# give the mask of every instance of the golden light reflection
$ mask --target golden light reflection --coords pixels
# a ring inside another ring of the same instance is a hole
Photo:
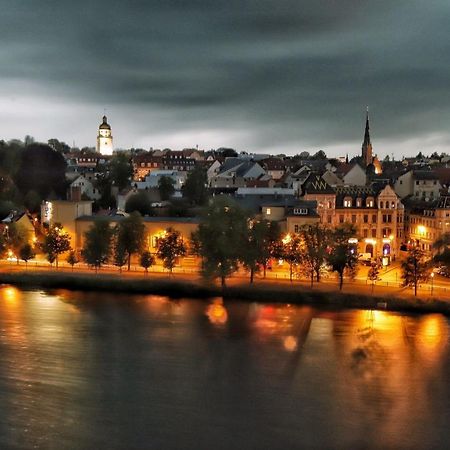
[[[216,299],[206,308],[206,314],[211,323],[215,325],[223,325],[227,322],[228,318],[228,314],[226,309],[223,305],[223,301],[220,299]]]
[[[423,356],[430,360],[440,359],[439,358],[442,352],[446,348],[448,341],[448,326],[446,321],[442,315],[437,314],[433,314],[423,317],[421,320],[417,332],[417,347],[420,353]]]
[[[283,341],[283,345],[286,350],[291,352],[296,350],[298,345],[297,339],[293,336],[290,335],[290,336],[285,337]]]
[[[1,289],[1,296],[8,302],[15,303],[13,302],[17,301],[20,295],[20,291],[16,288],[12,286],[8,286]]]

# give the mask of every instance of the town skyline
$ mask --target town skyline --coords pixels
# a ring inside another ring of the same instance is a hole
[[[114,144],[112,147],[114,152],[119,151],[128,151],[133,149],[150,151],[168,149],[172,150],[195,149],[202,151],[214,151],[220,149],[229,148],[237,151],[238,154],[269,154],[275,156],[284,155],[289,157],[308,152],[311,156],[320,151],[324,152],[328,158],[346,158],[350,160],[361,155],[361,142],[363,146],[366,132],[363,125],[362,138],[358,148],[353,148],[356,144],[352,142],[351,146],[342,146],[342,153],[328,152],[326,148],[319,148],[301,149],[293,152],[273,151],[269,149],[265,152],[263,149],[254,151],[240,148],[237,146],[220,145],[216,147],[202,147],[197,144],[193,145],[181,145],[177,147],[173,147],[165,145],[158,146],[154,145],[119,147]],[[96,142],[98,138],[98,131],[94,140],[86,145],[79,145],[74,141],[67,141],[56,136],[40,139],[29,133],[25,133],[24,137],[0,138],[5,142],[17,140],[25,141],[30,138],[34,142],[46,143],[55,139],[65,144],[74,149],[79,150],[89,148],[98,150],[98,146]],[[446,150],[439,151],[431,149],[428,151],[418,150],[409,154],[402,154],[401,156],[396,152],[381,154],[374,149],[372,154],[381,160],[387,157],[392,160],[400,160],[414,157],[421,152],[425,157],[433,154],[444,155],[448,154]],[[368,105],[365,111],[365,127],[367,127],[367,118],[372,122]],[[372,135],[372,123],[369,128]],[[108,116],[103,115],[103,122]],[[341,147],[332,147],[332,150],[337,148],[341,149]],[[114,142],[116,142],[115,133],[114,133]],[[106,114],[106,108],[103,113]],[[120,136],[118,140],[120,143]]]

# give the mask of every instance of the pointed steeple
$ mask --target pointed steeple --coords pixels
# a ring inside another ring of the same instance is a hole
[[[372,164],[373,160],[372,151],[372,146],[370,137],[369,116],[369,110],[367,106],[366,115],[366,123],[365,127],[364,140],[362,146],[362,161],[365,166],[366,167],[371,164]]]
[[[369,108],[367,105],[366,116],[366,122],[365,129],[364,140],[363,145],[367,145],[371,144],[370,137],[369,117]]]

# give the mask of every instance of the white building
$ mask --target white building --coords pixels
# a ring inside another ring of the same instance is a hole
[[[88,199],[93,200],[97,200],[101,198],[101,195],[98,189],[94,187],[93,182],[85,175],[81,175],[73,181],[70,186],[72,188],[79,188],[81,195],[85,195]]]
[[[103,120],[99,127],[97,138],[97,143],[96,147],[96,151],[104,155],[112,155],[113,151],[113,139],[110,126],[107,122],[107,117],[103,115]]]

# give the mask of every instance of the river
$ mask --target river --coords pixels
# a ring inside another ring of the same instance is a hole
[[[441,315],[412,316],[382,312],[351,310],[337,312],[285,304],[266,304],[191,300],[174,300],[157,296],[136,296],[60,291],[23,291],[11,286],[0,287],[0,449],[7,449],[302,449],[448,449],[448,429],[450,422],[450,323]]]

